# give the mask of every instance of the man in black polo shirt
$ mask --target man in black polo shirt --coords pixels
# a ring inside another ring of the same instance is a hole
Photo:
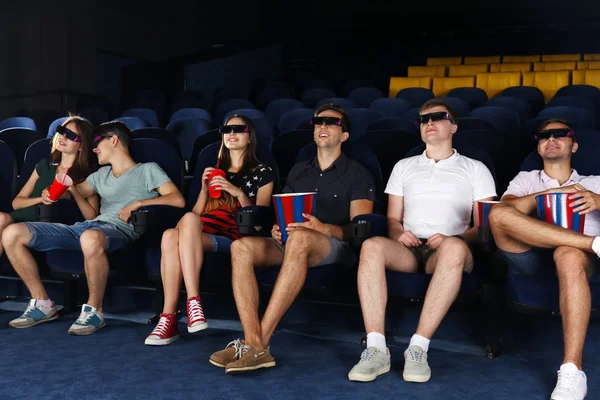
[[[342,143],[349,139],[349,127],[347,114],[341,107],[329,103],[316,110],[313,120],[315,141],[317,145],[317,155],[315,159],[297,164],[290,171],[284,193],[318,192],[315,216],[305,214],[306,222],[289,224],[287,228],[289,236],[284,247],[281,242],[282,235],[277,224],[272,227],[272,238],[246,237],[231,243],[233,288],[237,307],[244,330],[245,340],[234,340],[225,349],[211,354],[210,363],[225,368],[227,373],[236,373],[275,366],[275,362],[270,353],[270,339],[277,325],[302,288],[307,274],[307,268],[339,262],[352,266],[356,261],[356,256],[347,242],[350,222],[356,215],[372,213],[375,196],[374,182],[369,172],[357,162],[346,157],[341,150]],[[258,287],[253,267],[276,267],[281,265],[281,269],[266,311],[261,321],[258,314]]]

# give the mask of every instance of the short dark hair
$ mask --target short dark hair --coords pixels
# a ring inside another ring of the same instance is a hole
[[[573,126],[568,120],[564,119],[557,118],[553,118],[547,120],[542,123],[538,129],[538,133],[539,132],[543,130],[549,125],[553,123],[559,123],[564,125],[573,132],[573,134],[572,138],[575,143],[576,141],[576,133],[574,129],[573,130]]]
[[[342,123],[341,127],[343,132],[350,132],[350,127],[349,118],[347,112],[340,106],[336,104],[330,103],[329,104],[325,104],[321,106],[316,110],[314,115],[317,116],[321,113],[325,111],[330,110],[340,113],[342,115],[341,122]]]
[[[426,110],[431,108],[440,106],[446,108],[448,113],[450,117],[450,122],[453,124],[457,124],[457,116],[455,112],[451,106],[445,101],[441,99],[435,98],[429,100],[424,103],[420,109],[419,114],[422,114]]]
[[[133,133],[123,122],[119,121],[109,121],[111,122],[106,122],[99,125],[95,128],[94,136],[117,136],[125,148],[129,149],[131,145],[133,138]]]

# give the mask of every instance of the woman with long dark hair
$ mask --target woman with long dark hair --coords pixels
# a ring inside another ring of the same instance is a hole
[[[256,154],[256,146],[257,138],[254,125],[250,119],[241,115],[233,115],[227,119],[221,128],[222,142],[219,154],[218,168],[225,172],[225,176],[215,176],[209,181],[214,168],[206,168],[202,177],[202,187],[193,210],[185,215],[175,228],[165,231],[162,238],[161,249],[161,273],[164,291],[164,307],[158,323],[144,343],[148,345],[167,345],[180,337],[175,316],[182,280],[185,284],[187,296],[188,332],[193,333],[208,327],[199,298],[200,273],[205,252],[229,251],[230,244],[235,240],[242,237],[237,228],[235,220],[235,212],[238,208],[253,205],[270,205],[274,182],[273,169],[259,161]],[[211,189],[220,191],[220,197],[208,196]]]
[[[48,189],[58,173],[65,173],[72,179],[73,184],[61,198],[69,198],[75,200],[86,220],[95,218],[98,214],[99,206],[99,200],[97,196],[92,196],[85,200],[73,186],[84,181],[95,168],[93,152],[93,125],[87,120],[71,114],[62,124],[57,127],[57,132],[52,141],[51,157],[40,160],[28,180],[12,202],[14,211],[10,213],[0,213],[0,235],[8,225],[18,222],[32,222],[38,220],[35,208],[37,204],[50,205],[54,203],[48,198]],[[0,240],[0,255],[4,250]]]

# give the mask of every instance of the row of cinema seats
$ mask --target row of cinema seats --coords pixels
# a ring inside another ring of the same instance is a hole
[[[135,213],[132,218],[137,231],[143,234],[133,247],[109,254],[111,282],[138,282],[147,277],[158,286],[157,308],[161,308],[160,259],[160,239],[162,231],[174,226],[184,213],[193,207],[200,189],[202,171],[216,162],[219,144],[215,143],[208,146],[200,152],[184,209],[161,206],[147,207]],[[540,311],[554,314],[558,312],[558,287],[556,281],[541,282],[510,274],[505,277],[498,259],[492,253],[481,250],[476,253],[476,263],[473,274],[464,274],[461,289],[461,298],[468,299],[479,294],[482,287],[489,288],[484,293],[489,301],[485,302],[485,316],[489,324],[486,356],[498,355],[500,339],[496,310],[500,308],[497,301],[503,292],[497,287],[505,282],[508,304],[520,311]],[[384,181],[376,154],[367,146],[348,142],[343,147],[344,152],[364,165],[373,174],[377,187],[377,198],[374,214],[356,217],[353,227],[354,236],[353,243],[357,251],[365,238],[372,235],[385,235],[386,219],[381,213],[386,200],[383,194]],[[82,253],[73,251],[52,251],[35,255],[39,262],[47,267],[48,276],[65,281],[64,303],[67,310],[74,309],[78,301],[76,286],[84,275]],[[165,146],[157,139],[134,139],[132,155],[137,162],[157,162],[167,173],[179,188],[183,188],[183,171],[181,161],[176,151]],[[352,295],[356,286],[356,266],[331,265],[309,271],[305,285],[306,290],[327,290],[339,295]],[[409,274],[387,271],[389,294],[418,301],[424,297],[431,277],[423,274]],[[207,254],[202,272],[203,289],[230,288],[229,254]],[[16,163],[8,146],[0,141],[2,211],[10,211],[9,205],[15,183]],[[238,224],[244,234],[261,234],[253,229],[258,225],[268,226],[274,221],[271,208],[247,207],[237,213]],[[582,174],[599,174],[600,169],[594,160],[599,148],[583,147],[573,156],[573,166]],[[71,222],[81,219],[81,215],[71,215],[78,208],[69,206],[68,201],[60,201],[53,207],[39,206],[40,213],[48,220]],[[473,145],[471,141],[456,137],[455,146],[460,153],[484,162],[496,178],[491,158],[486,151]],[[40,141],[30,148],[21,175],[27,177],[39,159],[49,156],[49,142]],[[259,145],[259,159],[275,167],[276,175],[276,193],[281,187],[276,160],[267,148]],[[268,287],[274,284],[278,269],[256,271],[260,284]],[[522,164],[522,170],[541,169],[541,158],[533,151]],[[294,156],[296,162],[314,157],[316,150],[315,144],[308,144]],[[600,283],[593,283],[592,288],[592,307],[595,313],[600,306]],[[425,146],[421,144],[410,150],[405,157],[421,154]],[[11,268],[4,256],[0,267],[3,273],[10,273]],[[262,234],[269,234],[270,229],[264,229]]]

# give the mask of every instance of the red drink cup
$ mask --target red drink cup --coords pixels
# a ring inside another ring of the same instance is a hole
[[[49,193],[48,197],[50,201],[55,202],[67,191],[69,187],[73,185],[72,179],[67,175],[63,173],[58,173],[55,177],[54,181],[49,188]]]
[[[208,181],[210,185],[213,178],[217,176],[226,177],[226,175],[224,171],[220,169],[214,168],[211,172],[208,177]],[[221,189],[219,188],[213,188],[213,187],[209,185],[209,196],[212,198],[219,198],[221,195]]]

